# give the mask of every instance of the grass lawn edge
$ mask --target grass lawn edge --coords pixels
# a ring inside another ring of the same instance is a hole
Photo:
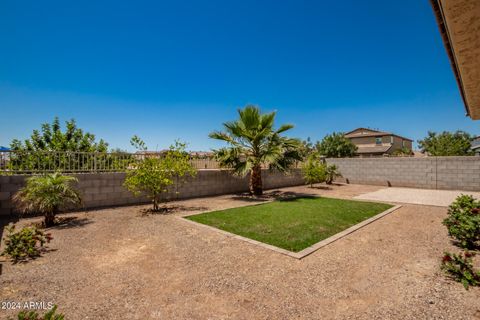
[[[238,239],[249,243],[254,244],[273,251],[298,259],[301,259],[307,256],[329,244],[342,238],[357,230],[362,228],[375,221],[393,212],[402,207],[401,205],[395,205],[388,209],[362,221],[342,231],[335,234],[312,245],[298,252],[291,251],[269,244],[249,238],[205,224],[191,220],[186,218],[190,216],[207,213],[208,211],[200,213],[186,214],[179,216],[178,218],[191,224],[205,228],[232,238]],[[255,206],[259,204],[254,204],[250,206]]]

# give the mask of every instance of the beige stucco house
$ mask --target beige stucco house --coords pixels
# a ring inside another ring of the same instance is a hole
[[[357,155],[361,157],[391,155],[395,153],[395,151],[405,149],[412,151],[412,140],[389,132],[380,131],[367,128],[358,128],[354,130],[346,133],[345,137],[352,141],[357,147]]]

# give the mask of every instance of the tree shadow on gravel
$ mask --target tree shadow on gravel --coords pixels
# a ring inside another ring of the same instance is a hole
[[[94,222],[90,219],[86,218],[70,217],[58,217],[55,222],[55,226],[51,227],[51,229],[66,229],[83,227],[84,226],[92,223]]]

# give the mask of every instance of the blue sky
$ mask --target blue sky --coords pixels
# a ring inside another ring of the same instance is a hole
[[[467,118],[428,0],[386,1],[382,0],[316,1],[216,1],[137,1],[131,2],[105,1],[1,1],[0,7],[0,145],[8,145],[13,138],[26,138],[34,128],[58,115],[63,121],[74,117],[81,127],[108,141],[111,147],[130,149],[129,138],[135,134],[143,137],[151,149],[162,149],[178,138],[188,142],[191,150],[206,150],[219,145],[207,137],[209,131],[221,128],[221,123],[236,118],[236,109],[250,103],[260,105],[264,111],[278,110],[278,123],[292,123],[297,126],[289,135],[316,140],[333,131],[348,131],[360,126],[392,131],[416,140],[425,136],[428,130],[465,130],[475,134],[480,134],[478,123]]]

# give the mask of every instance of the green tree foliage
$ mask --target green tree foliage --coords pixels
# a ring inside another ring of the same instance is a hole
[[[29,139],[22,141],[15,139],[10,143],[11,150],[14,151],[10,156],[9,166],[10,171],[24,171],[24,172],[69,170],[81,171],[104,167],[106,163],[111,163],[113,160],[105,154],[93,157],[92,155],[78,154],[78,152],[101,153],[106,153],[108,149],[108,144],[101,139],[97,143],[94,135],[84,131],[77,127],[75,120],[67,121],[63,132],[59,120],[56,116],[51,124],[47,123],[42,124],[40,130],[34,129]]]
[[[418,144],[422,152],[434,156],[467,156],[475,154],[471,149],[471,144],[472,136],[468,133],[463,131],[449,132],[445,131],[439,134],[429,131],[427,136],[422,140],[418,140]]]
[[[307,139],[302,141],[299,150],[299,152],[303,159],[308,159],[309,156],[315,153],[316,155],[317,151],[315,147],[310,138],[309,136]]]
[[[72,183],[77,182],[77,178],[70,176],[66,176],[58,172],[39,176],[33,176],[27,179],[26,186],[22,188],[14,195],[13,200],[19,210],[24,212],[39,213],[44,214],[44,223],[46,227],[54,226],[55,215],[64,207],[68,205],[77,205],[81,203],[81,197],[78,191],[72,187]]]
[[[325,180],[326,184],[332,184],[335,179],[342,176],[338,169],[336,165],[329,165],[327,164],[325,168]]]
[[[293,128],[293,125],[287,124],[282,125],[278,129],[274,129],[275,112],[262,114],[259,108],[253,105],[249,105],[242,109],[238,110],[239,120],[223,123],[224,131],[215,131],[209,134],[210,138],[217,139],[228,143],[229,146],[214,151],[217,159],[222,167],[233,169],[235,174],[244,176],[250,173],[250,193],[256,195],[261,195],[263,191],[262,179],[261,172],[262,166],[268,166],[272,169],[276,169],[282,172],[287,172],[290,167],[297,161],[302,160],[300,149],[301,143],[299,139],[288,138],[281,135],[284,132]]]
[[[29,139],[24,140],[23,144],[20,140],[15,139],[11,142],[10,147],[12,151],[67,151],[90,152],[107,152],[108,144],[101,139],[100,141],[96,142],[94,135],[88,132],[84,133],[82,129],[78,128],[74,119],[66,122],[66,128],[64,132],[62,131],[59,119],[56,117],[51,124],[47,123],[42,124],[40,131],[36,129],[34,130]]]
[[[153,202],[153,211],[159,211],[163,193],[169,192],[175,183],[178,185],[185,182],[187,177],[192,177],[196,175],[196,170],[191,163],[189,154],[185,151],[186,145],[177,141],[176,140],[175,144],[170,146],[169,150],[159,155],[146,156],[136,161],[133,167],[128,170],[124,184],[125,187],[136,195],[145,195]],[[135,135],[131,141],[132,145],[140,148],[144,151],[146,151],[145,143]]]
[[[326,164],[322,163],[318,156],[314,155],[310,155],[302,166],[302,171],[305,182],[307,184],[312,188],[314,184],[319,183],[325,182],[326,178]]]
[[[316,147],[320,155],[322,155],[328,158],[335,158],[352,157],[355,155],[357,148],[349,139],[345,137],[343,133],[338,133],[334,132],[334,133],[325,136],[321,142],[317,142]]]

